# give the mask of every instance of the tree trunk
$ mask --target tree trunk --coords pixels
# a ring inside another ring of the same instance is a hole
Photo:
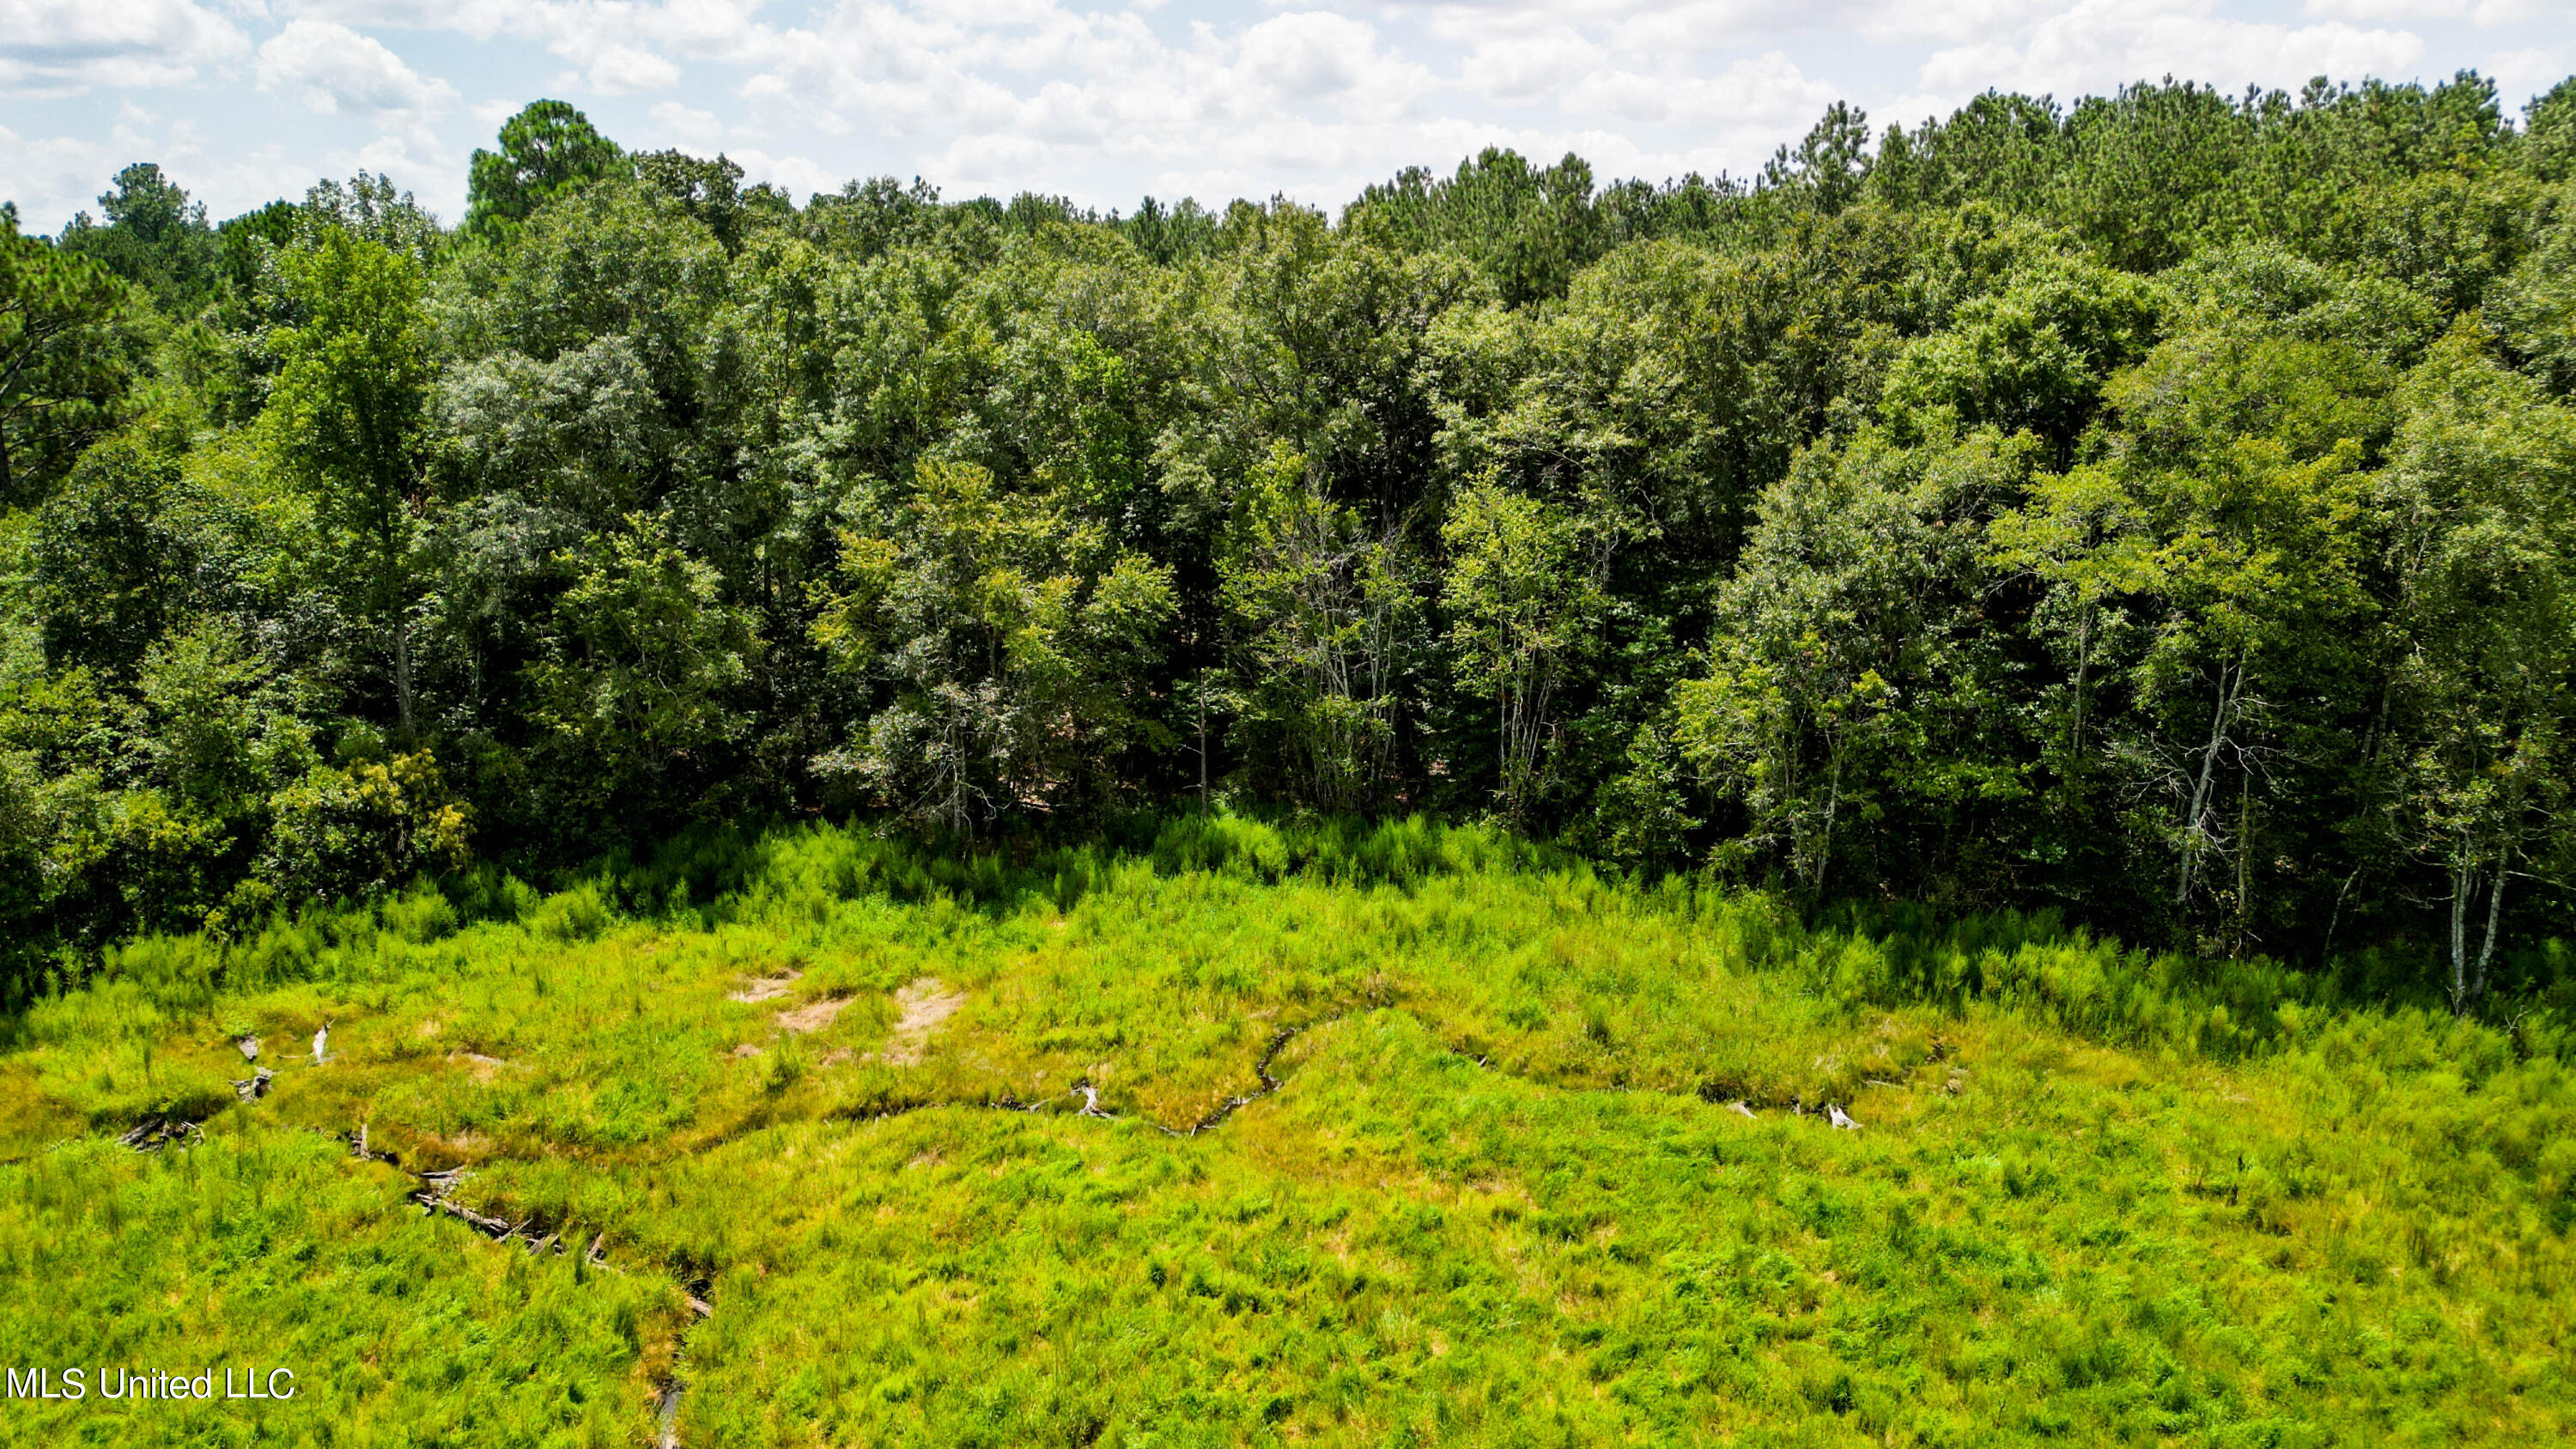
[[[2490,891],[2488,917],[2481,947],[2469,985],[2472,1000],[2481,999],[2486,992],[2489,967],[2499,936],[2501,905],[2508,875],[2512,851],[2509,845],[2499,853],[2498,870]]]
[[[2252,882],[2253,834],[2251,823],[2250,772],[2240,772],[2240,806],[2237,839],[2237,951],[2240,956],[2251,938],[2253,890]]]
[[[2321,962],[2331,958],[2333,942],[2339,929],[2340,915],[2349,892],[2361,872],[2361,867],[2357,866],[2346,877],[2337,893],[2319,956]]]
[[[2094,606],[2088,603],[2083,606],[2079,624],[2079,660],[2074,692],[2073,718],[2070,739],[2070,762],[2082,754],[2085,697],[2088,685],[2090,651]]]
[[[2222,664],[2210,738],[2203,752],[2202,764],[2184,823],[2183,856],[2175,902],[2178,907],[2188,904],[2202,846],[2208,836],[2204,821],[2214,780],[2216,759],[2224,746],[2234,700],[2241,687],[2245,670],[2240,658],[2232,685],[2227,666]]]
[[[1844,750],[1837,745],[1832,751],[1832,763],[1829,779],[1828,801],[1819,838],[1815,868],[1810,882],[1811,904],[1821,905],[1831,856],[1832,842],[1839,802],[1839,782],[1844,760]]]
[[[2465,848],[2455,857],[2452,869],[2453,886],[2449,932],[2451,967],[2450,999],[2455,1017],[2463,1015],[2468,1004],[2468,988],[2465,940],[2465,916],[2475,883],[2469,852]]]
[[[1553,687],[1551,662],[1541,656],[1525,660],[1517,680],[1503,685],[1498,702],[1503,738],[1503,784],[1507,814],[1517,824],[1521,823],[1528,803],[1527,795],[1536,775],[1536,761],[1545,737],[1545,718]]]
[[[395,676],[400,730],[404,744],[408,747],[416,743],[415,704],[408,619],[398,617],[393,633]]]

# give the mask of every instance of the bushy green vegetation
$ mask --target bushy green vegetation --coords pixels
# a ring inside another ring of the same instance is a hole
[[[2002,94],[1882,135],[1841,105],[1755,178],[1610,183],[1501,152],[1371,187],[1335,218],[1282,202],[1111,214],[870,181],[797,204],[720,158],[627,153],[558,101],[531,105],[475,156],[460,228],[366,175],[219,224],[148,163],[52,240],[0,223],[0,1363],[294,1369],[304,1394],[260,1407],[12,1400],[10,1442],[415,1444],[2096,1443],[2287,1446],[2557,1442],[2572,1432],[2569,874],[2576,865],[2576,80],[2521,111],[2473,77],[2236,99],[2170,82],[2060,106]]]
[[[2519,108],[2471,76],[2231,98],[2185,82],[2058,103],[2003,94],[1884,133],[1840,104],[1756,177],[1612,182],[1498,151],[1372,186],[1334,217],[1281,202],[1098,215],[1038,196],[958,202],[882,180],[795,202],[719,158],[627,153],[562,102],[532,104],[472,160],[469,213],[455,230],[365,175],[216,225],[159,167],[139,163],[60,237],[0,243],[0,994],[18,1002],[94,971],[114,943],[155,930],[249,940],[273,918],[481,862],[543,876],[708,823],[863,818],[971,840],[1081,842],[1174,807],[1495,820],[1600,861],[1778,890],[1808,909],[1918,901],[1951,915],[2034,910],[2159,946],[2317,968],[2366,952],[2481,1012],[2569,926],[2570,698],[2576,698],[2575,81]]]
[[[1138,846],[954,857],[855,830],[709,831],[547,895],[492,871],[243,938],[150,938],[114,952],[103,978],[25,1011],[0,1065],[0,1359],[278,1360],[305,1374],[306,1399],[260,1410],[261,1443],[633,1443],[652,1439],[668,1382],[685,1444],[1750,1443],[2532,1444],[2576,1429],[2569,1296],[2576,1188],[2567,1002],[2538,996],[2509,1028],[2454,1018],[2427,984],[2414,1004],[2357,1004],[2332,976],[2122,949],[2041,918],[1817,924],[1770,896],[1620,882],[1499,833],[1423,824],[1282,827],[1224,816],[1175,820]],[[145,1444],[242,1440],[250,1418],[89,1404],[10,1404],[13,1438]],[[507,1244],[409,1204],[418,1172],[462,1166],[458,1201],[526,1230]],[[161,1112],[205,1116],[203,1142],[131,1154],[109,1135]],[[245,1032],[280,1073],[264,1100],[232,1101]],[[1282,1086],[1195,1135],[1168,1134],[1257,1089],[1261,1061]],[[313,1066],[304,1040],[327,1021],[332,1058]]]

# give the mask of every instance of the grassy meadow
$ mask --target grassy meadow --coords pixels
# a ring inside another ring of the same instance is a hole
[[[1223,818],[1172,824],[1147,848],[954,861],[828,826],[689,842],[549,895],[492,873],[237,940],[146,939],[8,1022],[0,1056],[0,1363],[152,1368],[285,1364],[303,1389],[288,1403],[0,1401],[0,1441],[16,1444],[616,1445],[1857,1444],[2532,1445],[2576,1434],[2576,1098],[2563,1013],[2540,1004],[2499,1026],[2343,994],[2324,979],[2126,951],[2041,920],[1809,924],[1764,897],[1618,883],[1486,833],[1416,824],[1297,831]],[[454,1202],[518,1229],[505,1241],[412,1202],[426,1173],[452,1170]],[[198,1121],[202,1134],[144,1153],[117,1139],[152,1119]],[[264,1098],[236,1101],[243,1035],[277,1074]]]

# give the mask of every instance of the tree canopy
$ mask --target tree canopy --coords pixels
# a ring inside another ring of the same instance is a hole
[[[1158,201],[1103,216],[1046,195],[963,201],[883,177],[798,203],[721,157],[626,153],[561,101],[529,105],[471,162],[469,212],[453,234],[380,176],[333,182],[221,224],[145,163],[52,242],[0,230],[0,923],[8,993],[81,971],[102,944],[142,929],[224,929],[478,858],[573,861],[703,821],[832,814],[958,838],[1094,832],[1173,808],[1493,816],[1622,868],[1778,886],[1807,901],[2043,910],[2139,941],[2358,969],[2470,1010],[2532,972],[2568,922],[2576,608],[2576,80],[2510,116],[2487,80],[2310,87],[2295,95],[2146,83],[2074,102],[1988,93],[1949,116],[1883,131],[1842,103],[1754,176],[1617,181],[1488,149],[1446,175],[1410,168],[1330,216],[1288,203]]]

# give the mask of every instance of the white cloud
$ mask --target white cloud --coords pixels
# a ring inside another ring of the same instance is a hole
[[[457,91],[444,80],[421,77],[381,43],[333,21],[296,19],[260,47],[256,69],[260,88],[295,90],[312,110],[326,114],[433,113],[456,99]]]
[[[552,0],[271,0],[280,18],[309,18],[377,27],[449,32],[483,40],[515,30],[533,12],[552,8]]]
[[[777,34],[756,19],[768,0],[664,0],[661,4],[626,0],[277,0],[282,10],[297,16],[372,26],[449,33],[480,42],[507,40],[531,42],[578,67],[571,78],[601,94],[620,95],[667,88],[680,82],[679,60],[743,61],[759,58]]]
[[[2466,17],[2472,10],[2471,0],[2305,0],[2301,13],[2311,18],[2372,24],[2415,19],[2443,19]]]
[[[91,205],[91,198],[117,163],[110,146],[91,139],[66,136],[28,138],[0,125],[0,197],[18,202],[28,230],[48,229],[78,209]]]
[[[95,88],[133,88],[177,85],[195,78],[200,68],[247,52],[248,38],[227,20],[188,0],[0,0],[0,93],[38,96],[80,92]]]
[[[1104,161],[1190,162],[1217,146],[1241,156],[1276,155],[1288,171],[1311,173],[1373,132],[1382,144],[1402,133],[1402,120],[1441,84],[1436,74],[1386,45],[1372,24],[1312,9],[1276,15],[1228,36],[1203,23],[1168,41],[1132,13],[1076,12],[1053,0],[986,0],[970,9],[901,6],[877,0],[843,0],[808,29],[783,32],[762,45],[770,58],[742,89],[761,111],[827,132],[867,127],[929,147],[920,163],[923,171],[970,186],[1012,177],[1022,185],[1061,188],[1067,172]]]
[[[689,107],[674,101],[665,101],[655,105],[649,114],[665,135],[683,148],[702,151],[714,148],[724,133],[724,126],[714,112]]]
[[[837,192],[847,178],[832,169],[803,156],[775,156],[756,148],[727,151],[728,157],[743,167],[747,184],[767,183],[774,185],[801,204],[814,194]]]
[[[1999,34],[2025,31],[2065,7],[2065,0],[1921,0],[1921,4],[1898,0],[1874,0],[1857,19],[1858,27],[1872,39],[1883,41],[1941,40],[1960,41]]]
[[[2496,82],[2508,115],[2514,114],[2525,99],[2537,96],[2576,72],[2576,45],[2561,45],[2554,48],[2523,48],[2495,52],[2486,57],[2482,72]]]
[[[1487,0],[1483,4],[1452,1],[1431,7],[1427,23],[1434,34],[1470,45],[1493,39],[1572,28],[1600,32],[1646,26],[1660,43],[1705,49],[1811,25],[1822,17],[1841,21],[1873,0],[1671,0]]]
[[[2472,14],[2473,22],[2482,27],[2494,27],[2528,23],[2556,21],[2562,24],[2576,19],[2576,14],[2564,0],[2480,0]]]
[[[1928,59],[1920,75],[1923,87],[1961,99],[1989,87],[2068,96],[2166,76],[2202,80],[2228,91],[2250,84],[2294,88],[2314,75],[2353,79],[2407,75],[2426,50],[2421,38],[2407,30],[2361,29],[2337,20],[2302,26],[2248,22],[2218,16],[2214,0],[2078,0],[2074,5],[2040,23],[2025,41],[2008,37],[1941,51]]]
[[[1684,119],[1704,123],[1725,123],[1742,130],[1781,135],[1781,139],[1794,140],[1841,94],[1837,87],[1821,78],[1808,76],[1783,53],[1777,52],[1734,63],[1686,98],[1679,111]]]
[[[217,218],[238,214],[277,197],[299,195],[317,174],[300,161],[289,161],[276,143],[247,148],[212,147],[194,120],[175,120],[155,134],[129,115],[110,126],[104,136],[25,137],[0,126],[0,196],[18,201],[31,231],[54,230],[83,208],[95,211],[96,198],[119,167],[142,157],[156,160]]]
[[[174,151],[191,116],[213,128],[192,165],[227,188],[265,184],[233,161],[281,144],[303,173],[382,167],[451,207],[462,191],[462,155],[535,94],[565,95],[627,143],[729,151],[751,174],[801,194],[881,171],[925,176],[956,194],[1040,189],[1129,206],[1138,194],[1289,195],[1329,204],[1409,163],[1446,167],[1490,144],[1545,160],[1576,150],[1604,177],[1751,169],[1838,97],[1862,104],[1881,124],[1941,113],[1988,86],[2072,96],[2167,74],[2235,89],[2250,81],[2294,87],[2310,76],[2411,78],[2476,65],[2499,81],[2510,108],[2576,63],[2564,24],[2576,0],[1272,0],[1174,15],[1151,0],[0,0],[0,91],[17,131],[0,175],[25,204],[86,204],[115,163]],[[65,148],[152,86],[151,108],[125,110],[114,158]],[[87,88],[125,92],[74,117],[35,111]],[[254,84],[279,99],[265,106],[238,103]]]
[[[589,69],[587,79],[592,88],[604,94],[616,95],[669,88],[679,82],[679,68],[665,58],[631,46],[616,45],[602,51]]]
[[[1478,45],[1467,55],[1461,67],[1461,79],[1472,90],[1491,101],[1525,101],[1568,87],[1601,68],[1609,59],[1606,50],[1571,28],[1562,25],[1529,34],[1501,36]]]
[[[2468,20],[2480,27],[2491,28],[2549,19],[2554,11],[2560,19],[2572,18],[2568,8],[2556,0],[2304,0],[2303,13],[2311,17],[2369,23],[2412,20]]]
[[[1279,16],[1252,27],[1240,40],[1236,77],[1286,99],[1305,100],[1339,96],[1364,86],[1408,92],[1428,78],[1426,73],[1379,53],[1373,26],[1332,13],[1309,11]]]
[[[668,0],[663,4],[642,14],[641,27],[669,49],[695,59],[742,59],[747,47],[767,32],[755,19],[767,0]]]
[[[1665,59],[1740,52],[1794,35],[1861,35],[1873,40],[1935,38],[1958,39],[2022,28],[2063,7],[2066,0],[1491,0],[1487,3],[1449,3],[1432,8],[1427,22],[1435,35],[1473,46],[1549,33],[1580,31],[1599,36],[1612,51],[1627,56]]]

